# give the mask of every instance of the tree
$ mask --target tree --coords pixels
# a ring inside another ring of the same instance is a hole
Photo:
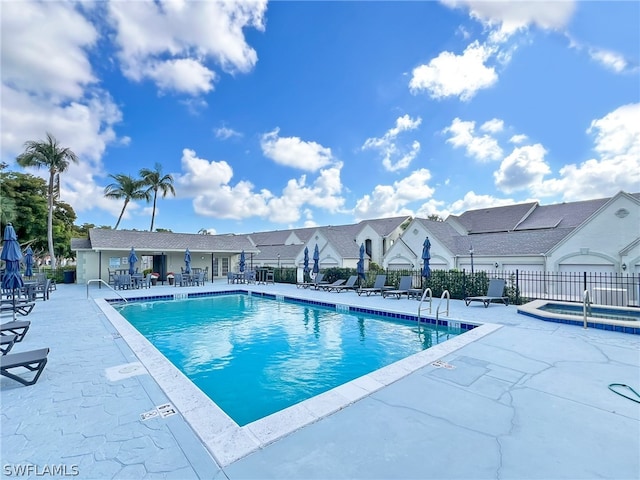
[[[430,214],[427,218],[428,220],[440,222],[444,222],[446,220],[437,214]]]
[[[105,194],[105,197],[115,199],[124,199],[124,204],[121,212],[114,229],[116,231],[130,200],[139,200],[143,199],[148,201],[149,197],[148,193],[144,188],[144,184],[142,180],[135,179],[128,175],[123,174],[108,175],[115,180],[115,182],[106,186],[104,190]]]
[[[28,141],[24,143],[25,151],[17,157],[17,162],[20,166],[25,167],[46,168],[49,172],[48,192],[47,196],[48,204],[48,216],[47,229],[48,247],[52,269],[56,269],[56,260],[54,247],[53,232],[54,200],[58,200],[59,194],[60,174],[66,171],[71,161],[77,163],[78,159],[75,153],[67,147],[61,147],[56,139],[51,134],[47,132],[45,141]]]
[[[145,185],[148,187],[146,191],[149,197],[153,190],[153,207],[150,231],[153,231],[156,208],[157,196],[159,190],[162,194],[162,197],[165,198],[169,192],[175,196],[175,190],[173,184],[173,177],[169,174],[163,175],[161,164],[157,163],[155,165],[155,170],[145,169],[141,169],[139,173]]]

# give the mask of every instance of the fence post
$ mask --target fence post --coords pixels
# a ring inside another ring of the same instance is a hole
[[[586,289],[587,290],[587,271],[583,272],[583,293]]]
[[[516,305],[520,305],[520,299],[519,276],[519,269],[516,269],[515,275],[516,277],[515,283],[516,285],[516,290],[515,295]]]

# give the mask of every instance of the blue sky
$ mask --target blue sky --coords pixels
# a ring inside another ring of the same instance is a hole
[[[621,191],[640,192],[640,4],[636,2],[501,2],[448,0],[440,2],[143,2],[1,2],[2,37],[1,159],[13,168],[26,140],[43,139],[48,131],[81,158],[62,177],[61,198],[75,208],[78,223],[114,226],[123,204],[103,197],[109,174],[132,174],[158,163],[175,178],[176,197],[159,199],[154,227],[180,232],[238,233],[318,225],[353,223],[369,218],[458,214],[466,210],[536,200],[544,204],[609,196]],[[119,228],[149,229],[150,205],[142,202],[129,205]]]

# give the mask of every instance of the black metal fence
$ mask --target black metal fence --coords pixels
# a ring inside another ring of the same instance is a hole
[[[491,278],[502,278],[506,280],[505,293],[513,304],[520,305],[536,299],[543,299],[561,301],[582,302],[585,290],[589,291],[591,301],[596,304],[618,306],[640,306],[640,274],[603,273],[599,272],[548,272],[516,270],[512,271],[478,271],[473,273],[463,270],[434,270],[428,279],[422,278],[420,270],[401,270],[389,269],[368,272],[362,286],[373,286],[376,274],[387,274],[387,285],[398,285],[401,276],[410,275],[413,279],[413,288],[431,288],[434,297],[440,297],[444,291],[448,289],[451,299],[462,299],[468,296],[485,295]],[[321,270],[329,282],[357,274],[354,268],[330,268]],[[276,269],[276,282],[295,283],[297,277],[296,268]]]

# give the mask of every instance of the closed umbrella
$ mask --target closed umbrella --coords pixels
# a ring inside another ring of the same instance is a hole
[[[428,278],[431,276],[431,272],[429,264],[430,258],[431,258],[430,253],[431,244],[427,236],[423,244],[422,258],[423,262],[422,277]]]
[[[33,275],[33,270],[32,272],[33,264],[33,251],[30,246],[26,249],[24,257],[25,265],[25,276],[28,277],[32,277]]]
[[[309,265],[309,251],[307,246],[306,246],[304,251],[303,272],[303,280],[306,281],[309,273],[310,272]]]
[[[189,249],[187,248],[185,252],[185,258],[184,256],[185,266],[185,273],[190,274],[191,272],[191,267],[190,265],[191,261],[191,257]]]
[[[240,273],[244,273],[245,269],[245,253],[243,249],[240,255],[239,268]]]
[[[314,278],[319,272],[319,249],[317,244],[316,244],[313,255],[314,264],[313,265],[312,271],[314,275]]]
[[[135,265],[138,260],[138,258],[134,249],[134,247],[131,247],[131,250],[128,258],[129,266],[129,274],[132,275],[135,273]]]
[[[24,284],[23,280],[20,274],[20,261],[23,257],[17,240],[17,236],[12,224],[8,223],[5,227],[2,252],[0,255],[0,259],[5,261],[5,272],[2,278],[1,287],[5,289],[13,291],[13,316],[15,320],[16,314],[15,310],[16,296],[15,289],[23,288]]]
[[[359,259],[357,265],[357,274],[359,278],[359,282],[365,278],[364,260],[364,256],[365,250],[364,244],[361,244],[359,252]]]

